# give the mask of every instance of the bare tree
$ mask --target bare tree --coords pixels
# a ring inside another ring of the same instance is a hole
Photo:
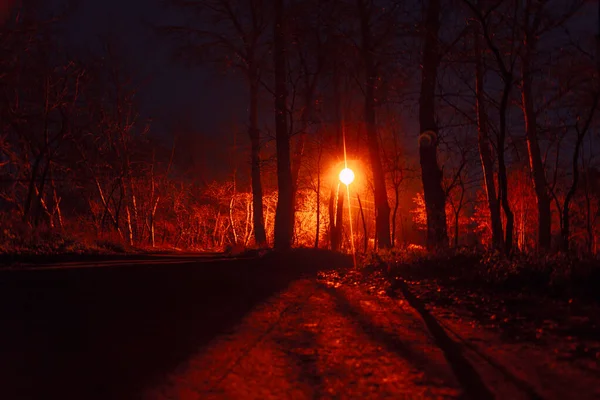
[[[486,11],[478,4],[474,4],[467,0],[463,0],[480,25],[483,38],[487,48],[491,52],[497,68],[502,85],[501,98],[498,111],[499,125],[495,147],[497,153],[498,165],[499,197],[506,219],[504,247],[506,253],[510,254],[512,250],[514,229],[514,215],[511,209],[508,193],[508,183],[506,157],[507,123],[507,117],[511,92],[515,83],[515,71],[516,54],[518,54],[518,44],[514,36],[518,33],[515,27],[516,21],[512,18],[500,17],[503,24],[511,24],[507,30],[511,36],[506,50],[500,47],[493,34],[490,19],[496,13],[502,15],[502,11],[495,10],[501,5],[501,1]],[[507,58],[504,54],[508,54]]]
[[[536,72],[543,68],[536,65],[535,60],[538,43],[555,28],[562,25],[567,21],[581,8],[583,1],[577,0],[558,5],[549,1],[539,1],[525,0],[523,6],[524,10],[521,25],[523,45],[521,51],[521,90],[522,108],[524,116],[527,145],[532,180],[536,195],[538,212],[538,245],[541,251],[549,251],[551,243],[551,196],[548,190],[548,184],[545,173],[545,168],[539,142],[538,111],[535,106],[534,89],[534,79]],[[552,13],[556,9],[560,13]]]
[[[575,132],[575,143],[572,158],[572,181],[570,186],[567,191],[562,209],[562,230],[561,228],[562,249],[565,253],[570,251],[570,236],[571,232],[570,221],[570,204],[574,196],[579,184],[580,173],[579,168],[579,161],[584,138],[589,131],[600,102],[600,89],[597,88],[591,96],[589,109],[581,122],[581,116],[577,116],[577,121],[573,128]]]
[[[292,19],[293,25],[291,29],[293,37],[293,53],[290,58],[290,74],[297,75],[299,82],[300,105],[299,126],[296,132],[290,131],[296,138],[291,161],[293,196],[294,206],[299,183],[298,182],[307,140],[308,132],[314,113],[314,107],[319,81],[325,66],[328,46],[324,39],[328,32],[321,31],[329,29],[325,23],[323,14],[327,12],[326,5],[319,1],[313,2],[297,2],[290,10],[296,16]],[[293,119],[294,110],[289,110]]]
[[[437,72],[440,61],[440,55],[438,51],[438,38],[440,26],[440,17],[441,5],[440,0],[429,0],[426,7],[424,24],[425,34],[423,45],[421,81],[421,94],[419,102],[419,116],[421,135],[419,139],[419,149],[422,178],[427,217],[427,245],[431,248],[443,248],[448,246],[448,237],[446,224],[445,201],[444,191],[442,185],[443,174],[438,164],[437,155],[439,133],[436,121],[435,108],[435,95],[437,79]]]
[[[275,80],[275,125],[276,133],[277,165],[278,199],[275,220],[275,250],[287,250],[291,247],[293,235],[294,210],[290,152],[290,139],[287,125],[286,50],[285,29],[284,0],[275,0],[275,16],[274,20],[273,53]]]
[[[474,43],[476,70],[475,76],[476,82],[476,103],[478,138],[478,145],[487,198],[488,207],[490,211],[490,217],[492,236],[492,246],[501,249],[504,243],[502,222],[500,211],[500,204],[497,197],[496,185],[494,177],[494,165],[489,130],[489,124],[486,107],[484,84],[484,77],[485,73],[484,68],[483,59],[480,55],[481,47],[481,38],[479,25],[475,23],[474,28],[475,35]]]
[[[378,247],[383,248],[388,248],[392,246],[390,231],[390,207],[388,202],[384,171],[381,163],[379,145],[379,137],[377,133],[376,112],[377,99],[376,90],[378,79],[377,65],[374,56],[376,45],[372,31],[372,18],[376,6],[364,0],[357,0],[357,8],[359,13],[361,38],[360,46],[361,58],[364,68],[365,81],[364,98],[364,114],[370,163],[373,174],[375,205],[377,210],[376,217],[376,231]]]

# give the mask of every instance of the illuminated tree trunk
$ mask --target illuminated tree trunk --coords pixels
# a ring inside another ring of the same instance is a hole
[[[455,221],[454,228],[455,232],[454,233],[454,248],[458,248],[459,244],[460,222],[460,213],[463,207],[464,198],[465,194],[465,185],[461,177],[459,177],[459,186],[461,190],[461,194],[458,203],[454,208],[454,223]]]
[[[371,167],[373,172],[374,192],[376,215],[376,231],[378,248],[387,248],[391,247],[390,225],[390,208],[388,202],[384,171],[381,163],[376,122],[376,116],[375,112],[376,102],[376,94],[377,70],[373,56],[373,48],[371,27],[371,23],[366,5],[364,0],[357,0],[357,4],[360,16],[362,44],[361,44],[362,60],[364,64],[366,81],[365,84],[365,100],[364,109],[367,138]]]
[[[317,162],[317,181],[316,200],[317,204],[316,205],[316,226],[315,239],[315,243],[314,247],[319,249],[320,229],[321,199],[320,195],[321,189],[321,170],[322,148],[322,142],[319,147],[318,157]]]
[[[448,244],[448,239],[445,208],[445,193],[442,186],[442,172],[438,165],[437,157],[438,135],[438,129],[435,119],[435,90],[437,79],[437,71],[440,59],[437,51],[439,27],[440,0],[430,0],[426,12],[425,23],[426,35],[423,50],[421,92],[419,104],[419,115],[421,135],[419,142],[421,171],[427,219],[427,244],[429,248],[446,248]]]
[[[246,218],[244,236],[244,246],[247,246],[250,236],[253,232],[252,233],[251,225],[253,224],[252,217],[253,213],[252,206],[252,201],[248,199],[244,199],[246,200]]]
[[[54,182],[54,178],[52,174],[52,171],[50,171],[50,182],[51,188],[53,195],[53,199],[54,207],[52,213],[52,217],[56,214],[58,225],[61,230],[64,228],[62,214],[60,206],[61,199],[62,198],[58,197],[56,186]]]
[[[534,107],[534,103],[532,89],[531,53],[535,47],[535,40],[526,32],[525,39],[525,46],[524,55],[522,58],[522,75],[523,75],[521,88],[522,100],[522,107],[524,115],[529,161],[532,174],[533,185],[535,190],[537,202],[538,216],[538,245],[540,250],[546,251],[550,249],[551,241],[551,199],[549,193],[537,135],[537,121]]]
[[[330,243],[332,251],[339,251],[341,244],[343,224],[343,217],[344,195],[339,193],[340,185],[338,184],[336,189],[332,188],[329,205],[330,217]]]
[[[230,225],[231,227],[234,240],[234,244],[238,245],[238,237],[233,216],[233,211],[235,195],[236,195],[235,192],[234,192],[230,201],[229,209],[229,213]]]
[[[317,176],[317,188],[316,199],[317,203],[316,208],[316,220],[315,239],[315,243],[314,247],[319,248],[320,225],[320,189],[321,187],[320,176]]]
[[[404,179],[404,174],[403,167],[400,165],[398,160],[400,156],[400,146],[398,142],[399,139],[394,134],[394,146],[393,167],[391,175],[392,182],[394,193],[394,205],[392,213],[392,232],[391,239],[392,245],[396,246],[398,241],[397,234],[397,221],[399,206],[399,202],[400,186]]]
[[[131,213],[128,205],[126,205],[125,208],[127,220],[127,228],[129,244],[131,246],[133,246],[133,230],[131,217]]]
[[[278,199],[275,220],[275,241],[274,246],[276,250],[287,250],[291,247],[293,232],[293,215],[294,211],[292,187],[292,180],[290,160],[290,140],[287,128],[286,79],[286,59],[284,29],[284,12],[283,0],[275,0],[274,8],[275,12],[274,35],[273,49],[275,80],[275,118],[277,165]]]
[[[45,188],[45,184],[51,164],[51,159],[49,154],[48,156],[48,160],[41,176],[40,188],[38,189],[36,185],[34,185],[37,201],[38,207],[37,207],[34,219],[34,225],[38,227],[40,220],[40,212],[45,209],[47,210],[47,206],[44,199]]]
[[[365,255],[368,249],[368,236],[367,227],[365,219],[361,200],[360,199],[358,192],[357,194],[357,198],[359,205],[360,214],[362,219],[363,230],[364,240],[363,250]]]
[[[254,236],[256,245],[260,247],[266,245],[266,235],[264,223],[263,206],[263,192],[261,178],[260,153],[260,132],[258,126],[258,79],[255,73],[250,73],[250,111],[249,120],[250,118],[249,134],[251,145],[251,168],[252,190],[253,220]]]
[[[399,186],[395,185],[394,186],[394,206],[392,214],[392,229],[391,240],[394,245],[396,245],[397,237],[396,238],[397,226],[397,216],[399,205]],[[361,213],[362,211],[362,206],[361,208]]]
[[[478,132],[478,139],[479,151],[484,178],[492,229],[492,246],[496,248],[503,248],[503,230],[499,203],[496,192],[496,186],[494,178],[493,163],[489,137],[488,121],[485,107],[484,84],[484,74],[483,65],[481,57],[475,57],[476,61],[476,101]],[[475,36],[475,54],[480,54],[480,47],[479,43],[480,39],[478,32]]]
[[[332,186],[330,194],[328,205],[329,225],[329,246],[331,250],[335,251],[334,248],[335,248],[334,239],[336,226],[335,219],[335,206],[334,208],[335,200],[335,190]]]
[[[499,183],[500,197],[503,211],[506,217],[506,227],[504,248],[507,254],[511,252],[513,243],[514,223],[514,215],[511,209],[508,196],[508,185],[505,158],[506,121],[506,117],[509,97],[512,84],[512,74],[507,72],[503,78],[504,82],[504,86],[502,98],[500,106],[500,129],[497,147],[499,172],[498,177]]]
[[[332,251],[339,251],[341,244],[343,221],[343,212],[344,196],[339,194],[340,185],[337,179],[332,182],[329,203],[330,229],[330,247]],[[335,125],[335,151],[339,159],[343,159],[344,155],[343,140],[343,122],[342,99],[339,65],[334,62],[333,91],[334,114]]]
[[[600,89],[596,89],[589,114],[584,122],[583,127],[576,126],[577,134],[575,146],[572,161],[572,182],[566,194],[562,214],[562,228],[561,232],[562,246],[561,244],[562,250],[566,253],[570,251],[570,204],[576,192],[579,182],[579,167],[578,163],[582,146],[583,140],[590,127],[593,118],[600,102]],[[600,72],[600,56],[599,61],[598,72]],[[600,41],[600,35],[598,40]]]
[[[486,16],[474,5],[467,1],[464,2],[473,12],[479,23],[487,46],[493,55],[500,73],[500,77],[503,83],[502,94],[499,109],[499,129],[497,142],[495,146],[498,158],[498,165],[499,197],[506,219],[506,227],[504,245],[505,252],[509,255],[512,249],[514,224],[514,215],[511,209],[508,196],[508,187],[505,157],[506,125],[508,103],[513,83],[513,63],[509,63],[505,62],[500,48],[494,42],[487,23]]]
[[[157,207],[159,203],[160,197],[157,197],[157,198],[151,211],[150,218],[150,226],[151,244],[154,249],[155,246],[155,218]]]

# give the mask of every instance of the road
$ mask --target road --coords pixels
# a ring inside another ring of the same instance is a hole
[[[317,270],[320,264],[335,270],[346,262],[340,258],[314,260],[312,256],[303,255],[283,260],[199,258],[195,256],[170,256],[64,264],[30,270],[0,271],[0,399],[198,399],[433,398],[579,398],[600,398],[597,371],[588,372],[551,362],[545,350],[513,345],[469,324],[430,311],[403,285],[393,297],[369,283],[345,283]]]

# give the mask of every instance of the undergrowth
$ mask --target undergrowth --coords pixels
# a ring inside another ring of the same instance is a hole
[[[431,252],[419,249],[390,249],[359,256],[359,267],[369,271],[383,272],[390,280],[399,277],[410,280],[433,279],[450,282],[456,285],[469,285],[486,287],[497,290],[537,293],[557,297],[580,297],[600,302],[600,261],[592,258],[579,258],[563,254],[542,255],[521,253],[513,254],[510,258],[499,252],[482,252],[466,249]]]
[[[22,225],[20,226],[8,226],[0,230],[0,254],[6,256],[36,256],[66,254],[94,254],[121,253],[130,252],[132,249],[125,245],[116,237],[109,235],[104,235],[99,237],[90,234],[84,231],[81,233],[71,233],[65,230],[61,231],[40,227],[34,229]]]

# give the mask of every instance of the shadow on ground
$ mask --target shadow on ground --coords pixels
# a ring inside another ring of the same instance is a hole
[[[233,328],[240,319],[257,304],[286,287],[292,281],[303,275],[314,275],[318,270],[345,265],[351,262],[347,257],[319,251],[299,250],[288,254],[268,254],[262,257],[242,260],[204,260],[198,263],[138,265],[123,267],[25,271],[5,271],[0,274],[0,396],[5,399],[136,399],[143,388],[159,381],[177,366],[208,343],[214,337]]]
[[[495,397],[486,386],[477,370],[471,364],[464,355],[464,347],[465,343],[460,343],[455,341],[449,337],[445,330],[431,313],[427,309],[424,303],[419,300],[411,291],[406,283],[402,279],[398,279],[394,283],[392,290],[400,290],[403,296],[408,302],[420,315],[434,339],[437,345],[443,352],[445,357],[462,387],[466,396],[475,399],[491,399]],[[502,373],[504,377],[525,393],[527,394],[530,399],[541,399],[542,397],[537,393],[533,387],[513,375],[505,368],[489,359],[485,360]]]

